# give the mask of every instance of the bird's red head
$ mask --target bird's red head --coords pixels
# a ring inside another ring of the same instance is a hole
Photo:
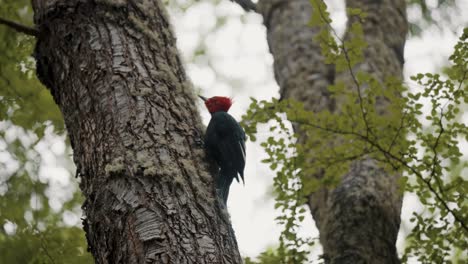
[[[232,99],[227,97],[217,96],[212,97],[210,98],[206,98],[202,96],[198,96],[205,101],[205,105],[210,113],[213,113],[221,111],[228,112],[232,104]]]

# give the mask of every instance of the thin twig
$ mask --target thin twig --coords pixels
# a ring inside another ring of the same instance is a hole
[[[16,22],[11,21],[0,17],[0,24],[1,24],[5,25],[18,32],[21,33],[32,36],[37,37],[39,34],[38,30],[37,30],[34,28],[23,25]]]
[[[400,121],[400,125],[397,131],[397,132],[392,140],[392,141],[387,151],[390,153],[393,147],[396,142],[396,141],[400,134],[403,129],[404,125],[404,120],[406,116],[407,112],[408,111],[404,111]]]
[[[464,71],[463,74],[462,78],[459,80],[459,84],[458,88],[451,94],[454,94],[460,91],[461,91],[462,86],[464,81],[465,81],[468,76],[466,75],[468,75],[468,71]],[[448,98],[448,101],[441,107],[441,111],[443,111],[443,110],[453,98]]]
[[[54,259],[50,254],[46,246],[46,242],[44,237],[41,231],[40,231],[36,228],[34,228],[38,234],[39,237],[41,242],[40,245],[44,252],[47,257],[48,257],[52,264],[55,264],[55,260]]]

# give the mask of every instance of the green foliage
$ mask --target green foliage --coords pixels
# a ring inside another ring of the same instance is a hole
[[[359,18],[351,24],[348,34],[353,37],[343,41],[330,26],[331,20],[329,12],[327,11],[325,3],[322,1],[316,1],[312,0],[311,2],[313,9],[309,26],[321,28],[320,32],[315,36],[315,40],[319,43],[325,58],[325,63],[330,64],[335,64],[337,72],[342,72],[348,69],[363,60],[363,50],[367,45],[363,37],[363,30],[361,24],[359,21],[366,18],[367,14],[359,9],[353,8],[348,8],[347,11],[349,17]],[[336,39],[341,41],[337,43]]]
[[[248,257],[244,259],[245,264],[253,264],[272,263],[270,264],[277,263],[281,263],[282,259],[279,255],[277,251],[277,249],[270,249],[262,253],[257,257],[258,261],[254,261]]]
[[[81,228],[77,227],[62,228],[54,224],[49,226],[43,231],[36,230],[31,228],[19,229],[14,235],[4,236],[0,236],[0,249],[2,253],[0,256],[1,263],[74,263],[78,264],[85,263],[93,263],[92,257],[87,253],[83,243],[83,232]]]
[[[31,56],[33,52],[34,38],[20,34],[3,25],[0,25],[0,98],[1,102],[0,107],[0,121],[8,120],[19,126],[29,130],[33,130],[40,135],[45,128],[44,121],[51,121],[57,132],[63,132],[63,118],[58,108],[49,92],[35,77],[35,68],[34,61]],[[22,0],[2,0],[0,7],[0,17],[28,25],[32,25],[32,11],[30,5],[30,1]]]
[[[81,192],[75,192],[73,197],[62,205],[60,209],[54,209],[50,206],[49,199],[53,196],[51,182],[38,177],[42,159],[41,154],[34,149],[40,144],[51,144],[45,139],[34,140],[35,136],[31,133],[25,134],[23,129],[12,125],[4,121],[0,127],[0,154],[3,158],[0,162],[0,208],[0,256],[0,263],[92,263],[92,257],[87,253],[84,233],[81,227],[65,225],[62,219],[65,214],[77,214],[77,209],[82,202]],[[12,164],[17,164],[17,168],[9,169]],[[50,135],[51,128],[45,135]],[[12,137],[13,133],[18,135]]]
[[[263,101],[259,102],[252,98],[252,103],[244,120],[251,120],[255,123],[265,123],[269,121],[274,121],[270,127],[270,131],[275,133],[278,137],[269,137],[266,141],[261,143],[269,158],[263,160],[262,162],[269,164],[271,169],[277,173],[273,183],[276,196],[275,209],[279,209],[281,213],[275,220],[283,227],[280,237],[280,244],[274,257],[281,261],[273,262],[265,262],[261,259],[260,263],[304,263],[307,259],[311,247],[315,242],[311,239],[298,236],[297,231],[304,219],[307,212],[304,204],[306,203],[306,196],[304,192],[303,184],[300,180],[302,173],[300,169],[303,163],[295,147],[296,135],[288,128],[280,111],[273,115],[274,109],[283,103],[275,99],[270,102]],[[243,125],[251,140],[255,140],[256,126],[251,123],[248,124],[244,121]],[[258,111],[261,109],[267,109],[271,107],[271,111]]]
[[[82,200],[79,191],[57,211],[52,209],[49,204],[52,190],[50,182],[38,177],[42,159],[36,148],[40,143],[50,144],[46,137],[53,131],[63,134],[63,122],[61,114],[48,90],[35,78],[35,66],[32,56],[34,41],[31,37],[20,34],[0,24],[0,165],[0,263],[92,263],[92,256],[87,252],[85,237],[81,227],[65,225],[63,220],[64,214],[76,214]],[[0,0],[0,17],[28,25],[32,25],[32,11],[28,0]],[[70,159],[67,155],[66,160]]]
[[[445,262],[449,260],[454,248],[462,250],[468,248],[468,205],[466,201],[466,194],[468,190],[468,180],[461,175],[461,169],[453,170],[451,168],[468,168],[468,162],[461,160],[462,155],[458,143],[461,138],[468,140],[468,125],[458,122],[461,112],[461,106],[468,104],[468,28],[465,28],[463,33],[455,47],[454,52],[449,58],[452,64],[445,72],[445,76],[430,73],[414,75],[411,80],[416,81],[422,88],[413,93],[408,93],[408,109],[422,108],[416,104],[419,97],[429,102],[430,108],[429,113],[421,114],[430,124],[424,128],[419,122],[408,128],[414,134],[415,142],[411,145],[413,153],[407,155],[407,160],[412,160],[412,164],[406,165],[410,173],[416,176],[414,181],[406,185],[408,190],[416,193],[428,212],[415,213],[411,220],[415,226],[408,238],[410,243],[405,252],[404,260],[411,255],[417,256],[420,262]],[[417,155],[416,146],[423,155]],[[419,109],[417,114],[421,115]]]
[[[403,257],[403,262],[412,256],[425,263],[440,263],[449,261],[456,252],[468,248],[468,231],[467,227],[468,209],[465,195],[468,190],[467,180],[460,173],[451,174],[451,168],[459,167],[466,168],[467,163],[461,161],[461,154],[458,144],[460,138],[468,139],[468,127],[459,121],[462,106],[468,103],[467,86],[468,68],[468,28],[464,31],[450,59],[451,64],[444,74],[419,74],[411,79],[418,84],[419,89],[411,90],[395,77],[388,76],[383,81],[364,71],[355,72],[353,67],[364,59],[362,50],[366,47],[361,26],[357,22],[351,25],[351,40],[343,41],[335,34],[329,25],[330,19],[323,1],[310,1],[314,7],[311,26],[321,27],[316,39],[320,43],[326,62],[335,65],[338,71],[348,71],[353,84],[336,83],[329,87],[329,91],[339,104],[337,112],[313,112],[306,110],[301,103],[290,100],[253,101],[242,124],[251,139],[255,140],[257,124],[268,123],[271,131],[276,133],[279,137],[269,137],[262,145],[269,157],[265,160],[276,173],[274,180],[276,206],[281,212],[276,220],[283,226],[278,253],[282,263],[305,263],[310,239],[297,238],[296,230],[302,219],[304,197],[320,188],[333,188],[348,171],[351,162],[365,158],[371,158],[379,162],[380,166],[391,173],[402,173],[406,175],[400,182],[403,190],[417,194],[426,210],[420,214],[416,212],[411,220],[415,225],[408,238],[409,242]],[[300,131],[308,137],[296,145],[298,135],[287,129],[289,122],[300,126]],[[365,14],[357,10],[348,10],[349,16],[358,16],[354,21],[365,18]],[[432,106],[429,111],[423,111],[424,104]]]

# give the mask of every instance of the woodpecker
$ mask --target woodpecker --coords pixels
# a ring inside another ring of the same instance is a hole
[[[226,207],[230,186],[234,178],[240,183],[239,176],[245,184],[243,172],[245,165],[246,152],[245,151],[245,144],[246,136],[244,131],[235,119],[231,115],[227,113],[232,104],[232,100],[227,97],[217,96],[209,98],[199,96],[205,103],[205,105],[211,115],[211,119],[206,130],[205,139],[205,147],[207,154],[215,160],[219,168],[219,172],[217,176],[216,183],[217,194],[222,200]]]

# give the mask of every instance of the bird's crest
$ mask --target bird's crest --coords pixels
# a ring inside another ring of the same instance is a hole
[[[233,102],[231,98],[227,97],[220,96],[216,96],[209,98],[208,99],[201,96],[200,97],[205,101],[205,105],[210,113],[213,113],[221,111],[228,112]]]

